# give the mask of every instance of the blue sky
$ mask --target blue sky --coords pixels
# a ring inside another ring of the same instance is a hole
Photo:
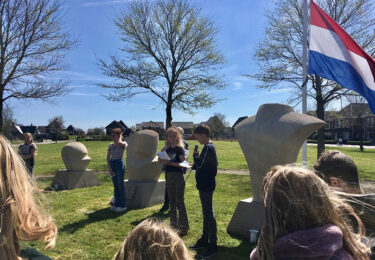
[[[107,58],[111,55],[118,54],[122,44],[113,20],[117,13],[125,8],[126,0],[64,0],[63,4],[66,12],[64,26],[74,39],[78,39],[78,44],[76,48],[68,53],[65,60],[67,67],[66,71],[59,73],[59,77],[70,79],[70,87],[73,91],[66,96],[55,98],[53,103],[45,103],[38,101],[11,101],[10,105],[14,112],[14,116],[18,123],[25,124],[46,125],[51,117],[62,115],[66,125],[72,124],[85,130],[95,127],[104,127],[113,120],[123,120],[129,127],[143,121],[165,121],[165,109],[160,103],[157,98],[151,95],[142,95],[120,103],[108,101],[102,95],[106,92],[95,84],[106,80],[97,65],[97,58]],[[227,61],[222,70],[228,87],[217,92],[217,97],[225,99],[209,109],[200,109],[193,115],[176,110],[173,111],[173,121],[191,121],[198,123],[206,120],[216,112],[224,114],[231,125],[238,117],[254,115],[260,105],[266,103],[285,102],[288,96],[288,89],[269,91],[256,88],[257,83],[254,79],[245,78],[241,75],[253,73],[258,69],[252,57],[256,45],[261,42],[266,22],[264,15],[265,10],[273,7],[270,0],[193,0],[201,5],[203,14],[213,18],[218,29],[217,43]]]

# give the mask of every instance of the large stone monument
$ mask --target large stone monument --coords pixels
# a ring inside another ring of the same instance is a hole
[[[128,137],[126,141],[128,142],[126,165],[127,168],[128,180],[125,180],[125,184],[126,204],[128,208],[142,208],[161,203],[164,199],[165,185],[165,181],[159,180],[162,169],[162,164],[158,162],[158,157],[157,155],[159,136],[157,132],[150,130],[141,130]]]
[[[272,166],[292,163],[296,162],[299,150],[306,139],[309,135],[326,124],[324,121],[308,115],[297,113],[289,106],[280,104],[264,104],[258,109],[257,114],[242,121],[235,128],[235,136],[239,142],[246,159],[250,173],[253,197],[246,199],[240,201],[228,226],[227,231],[232,234],[249,238],[249,229],[261,230],[263,224],[264,212],[263,198],[261,196],[261,189],[264,176],[269,171]]]
[[[52,182],[51,187],[57,190],[65,189],[72,190],[70,189],[80,188],[99,185],[95,172],[92,170],[87,169],[88,165],[91,160],[88,154],[86,147],[82,143],[76,142],[70,142],[63,147],[61,153],[62,158],[65,165],[66,169],[57,171],[55,176]]]

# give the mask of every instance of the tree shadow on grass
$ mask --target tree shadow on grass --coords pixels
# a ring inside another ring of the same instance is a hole
[[[154,218],[162,221],[167,218],[169,218],[169,211],[167,212],[163,212],[157,211],[159,212],[156,212],[148,216],[138,220],[136,220],[130,223],[135,226],[142,222],[143,221],[150,218]]]
[[[234,247],[222,246],[218,245],[218,252],[214,255],[208,258],[204,258],[204,259],[215,260],[248,260],[249,258],[250,253],[255,246],[254,244],[249,244],[251,243],[247,240],[236,236],[232,236],[232,237],[240,240],[241,242],[238,246]],[[200,250],[196,250],[195,260],[196,259],[203,259],[202,256],[205,252],[205,249],[198,249]]]
[[[114,219],[119,217],[129,212],[130,210],[125,211],[121,212],[111,212],[109,208],[105,208],[92,212],[86,212],[87,218],[79,221],[64,225],[60,230],[59,228],[59,232],[66,232],[70,234],[73,234],[78,230],[85,227],[87,225],[109,219]]]

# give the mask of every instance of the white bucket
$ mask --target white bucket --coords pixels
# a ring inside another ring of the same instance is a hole
[[[249,230],[250,234],[250,243],[254,243],[252,244],[256,243],[258,237],[259,231],[254,229],[251,229]]]

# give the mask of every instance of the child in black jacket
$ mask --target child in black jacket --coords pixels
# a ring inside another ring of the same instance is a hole
[[[202,206],[203,220],[203,233],[200,239],[196,242],[197,243],[189,248],[193,249],[206,248],[206,251],[204,257],[208,257],[217,252],[217,227],[212,205],[213,199],[213,193],[215,189],[215,177],[217,173],[217,167],[218,163],[217,159],[216,150],[213,144],[209,141],[210,131],[209,126],[201,125],[194,130],[194,135],[200,144],[205,145],[200,154],[199,154],[198,150],[194,150],[193,156],[194,158],[194,166],[196,170],[196,186],[198,190]]]

